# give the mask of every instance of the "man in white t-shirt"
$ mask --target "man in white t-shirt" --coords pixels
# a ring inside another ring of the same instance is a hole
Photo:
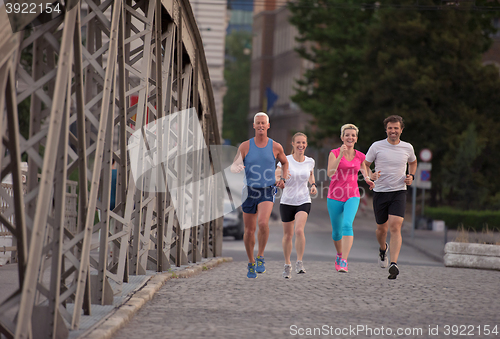
[[[384,120],[384,125],[388,138],[373,143],[366,154],[365,164],[369,168],[372,162],[375,162],[375,171],[372,175],[376,179],[374,188],[373,205],[377,225],[376,236],[380,245],[379,254],[380,267],[386,268],[389,262],[387,251],[391,247],[391,263],[389,267],[389,279],[396,279],[399,272],[397,262],[402,243],[401,230],[403,224],[406,205],[406,196],[407,186],[412,184],[417,167],[417,161],[412,144],[399,140],[404,127],[403,118],[397,115],[392,115]],[[390,231],[390,247],[386,240],[388,231]],[[408,165],[408,174],[405,173]]]

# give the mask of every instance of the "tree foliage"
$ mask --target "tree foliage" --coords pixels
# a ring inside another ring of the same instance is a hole
[[[242,126],[246,126],[247,123],[246,118],[248,113],[250,92],[251,40],[252,36],[250,32],[242,31],[234,31],[226,37],[226,57],[224,74],[227,90],[224,100],[223,129],[223,138],[231,141],[231,144],[235,145],[247,139],[246,133],[242,133]]]
[[[482,55],[491,45],[491,34],[495,32],[492,22],[493,12],[484,12],[461,8],[422,11],[416,10],[401,10],[396,6],[382,6],[374,10],[352,5],[342,9],[335,0],[313,0],[318,6],[305,6],[302,0],[289,6],[293,14],[291,22],[299,28],[301,42],[307,42],[313,47],[299,50],[302,56],[314,62],[318,66],[306,73],[306,79],[299,83],[300,89],[294,99],[303,109],[315,117],[321,135],[337,135],[340,125],[351,121],[360,128],[359,147],[365,151],[373,141],[385,138],[382,122],[387,115],[398,114],[404,118],[406,125],[401,138],[413,144],[417,154],[424,147],[433,151],[432,179],[434,196],[443,202],[475,208],[499,207],[495,193],[500,189],[500,181],[494,173],[500,162],[494,154],[500,143],[500,99],[498,95],[500,88],[499,70],[494,65],[482,65]],[[332,20],[321,20],[320,7],[330,12]],[[398,5],[405,6],[415,2],[399,1]],[[418,1],[422,5],[434,6],[433,2]]]
[[[350,116],[350,100],[356,93],[359,77],[363,70],[366,45],[367,30],[372,19],[372,12],[362,11],[358,6],[343,8],[337,6],[346,5],[356,5],[353,0],[300,0],[288,3],[292,13],[290,21],[297,27],[300,35],[298,40],[304,44],[297,50],[302,57],[310,61],[315,65],[312,69],[307,70],[304,79],[298,81],[299,88],[293,99],[304,111],[313,115],[319,128],[316,138],[320,138],[337,135],[340,127]]]

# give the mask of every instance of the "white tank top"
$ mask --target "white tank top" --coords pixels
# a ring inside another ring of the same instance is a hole
[[[311,173],[314,169],[315,163],[314,159],[306,156],[303,162],[297,162],[293,157],[293,155],[288,155],[287,158],[289,164],[288,168],[291,178],[286,180],[285,187],[279,203],[283,204],[297,206],[311,202],[309,191],[307,184]],[[281,167],[281,163],[279,161],[277,166]]]

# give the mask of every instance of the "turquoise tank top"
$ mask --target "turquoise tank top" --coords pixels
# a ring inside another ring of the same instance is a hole
[[[249,140],[249,150],[244,159],[246,182],[247,186],[258,188],[262,188],[274,185],[276,181],[275,178],[275,157],[273,151],[273,141],[270,137],[267,144],[264,148],[257,147],[253,138]]]

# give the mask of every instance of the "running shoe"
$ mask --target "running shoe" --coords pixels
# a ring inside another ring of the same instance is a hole
[[[296,264],[296,273],[299,274],[305,274],[306,272],[305,267],[304,269],[303,262],[301,261],[297,261]]]
[[[292,268],[291,264],[287,265],[286,263],[284,266],[284,270],[282,275],[283,277],[283,278],[287,279],[291,279],[291,274]]]
[[[259,273],[264,273],[266,272],[265,265],[264,257],[262,256],[258,256],[256,259],[256,272]]]
[[[399,269],[397,265],[397,264],[394,263],[390,265],[389,270],[389,274],[388,279],[396,279],[399,273]]]
[[[340,257],[337,253],[335,261],[335,267],[338,272],[340,268],[340,264],[341,256]]]
[[[248,269],[247,278],[257,278],[257,274],[255,270],[256,266],[256,264],[254,263],[248,263]]]
[[[347,273],[348,271],[348,264],[346,260],[347,259],[341,259],[340,261],[340,265],[339,272],[342,272]]]
[[[386,243],[386,248],[385,250],[379,249],[379,263],[381,268],[385,268],[387,267],[389,263],[388,254],[389,246],[387,242]]]

